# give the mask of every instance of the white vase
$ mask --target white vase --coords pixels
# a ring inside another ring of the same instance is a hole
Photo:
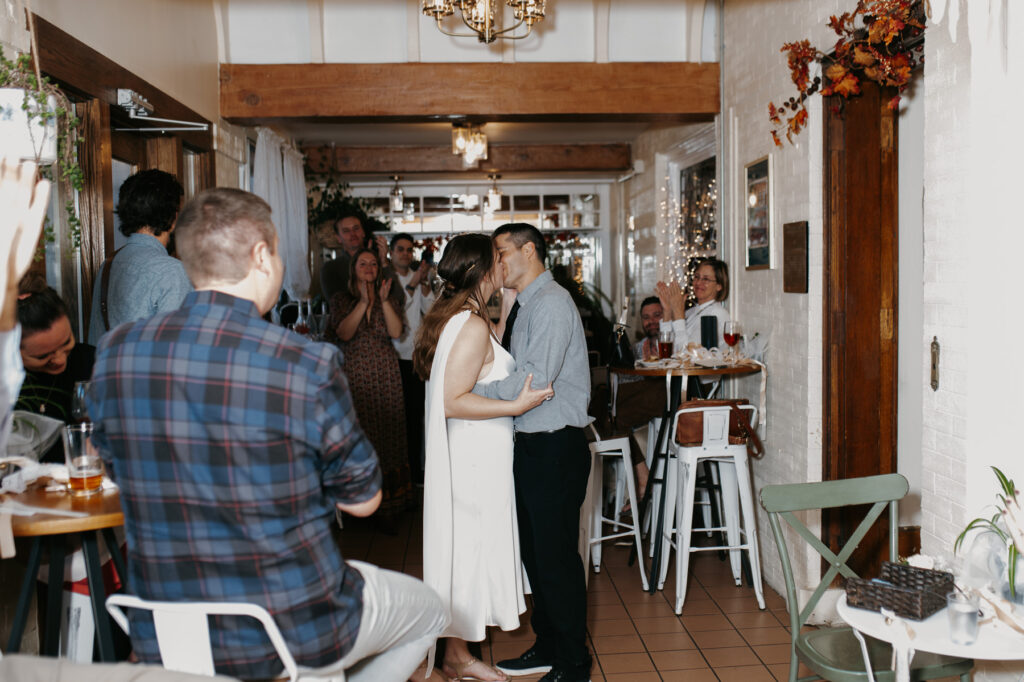
[[[30,117],[30,112],[38,112],[39,106],[34,98],[29,97],[29,112],[24,111],[25,91],[19,88],[0,88],[0,154],[24,160],[36,161],[41,165],[49,165],[55,162],[57,157],[57,132],[56,121],[52,118],[45,127],[42,120],[37,117]],[[56,99],[52,95],[47,98],[47,108],[51,111],[56,110]]]

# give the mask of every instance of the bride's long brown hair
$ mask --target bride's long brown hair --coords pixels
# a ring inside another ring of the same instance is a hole
[[[495,262],[495,252],[491,237],[481,234],[461,234],[449,241],[439,262],[437,272],[444,283],[435,302],[423,319],[416,335],[413,362],[414,371],[424,380],[429,379],[437,343],[447,321],[461,310],[467,308],[487,321],[486,304],[480,291],[481,285],[489,275]]]

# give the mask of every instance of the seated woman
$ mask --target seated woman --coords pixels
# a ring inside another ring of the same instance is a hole
[[[676,349],[686,348],[692,345],[701,346],[701,318],[717,317],[716,348],[721,342],[724,323],[730,321],[730,315],[722,303],[729,295],[729,279],[727,263],[710,257],[699,265],[693,275],[692,284],[696,303],[686,310],[686,298],[678,282],[658,282],[656,290],[664,309],[661,330],[674,330]],[[698,388],[696,381],[691,378],[688,393],[701,397],[707,392]],[[699,382],[706,385],[718,382],[717,377],[702,377]]]
[[[26,375],[14,409],[34,412],[70,423],[72,419],[72,398],[75,382],[90,380],[96,348],[86,344],[77,344],[65,304],[57,293],[39,275],[27,275],[19,286],[17,314],[22,330],[20,352]],[[40,460],[46,462],[64,462],[62,441],[58,441]]]

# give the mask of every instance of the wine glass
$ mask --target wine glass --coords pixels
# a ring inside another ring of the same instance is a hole
[[[730,348],[732,352],[735,352],[735,347],[738,343],[741,337],[741,328],[739,323],[735,321],[726,321],[723,326],[723,339]]]
[[[71,417],[75,423],[88,423],[91,421],[87,411],[86,398],[90,385],[90,381],[79,381],[74,384],[72,396]]]

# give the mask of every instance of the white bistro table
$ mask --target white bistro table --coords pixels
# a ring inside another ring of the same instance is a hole
[[[989,620],[980,624],[977,640],[969,645],[956,644],[950,639],[948,617],[944,607],[923,621],[904,620],[913,632],[910,645],[914,650],[977,660],[1024,660],[1024,635],[1017,633],[1004,624]],[[849,606],[845,593],[837,601],[837,612],[844,621],[862,634],[897,645],[897,629],[886,622],[886,617],[877,612]],[[896,679],[900,679],[899,670]],[[897,656],[898,663],[902,657]]]

